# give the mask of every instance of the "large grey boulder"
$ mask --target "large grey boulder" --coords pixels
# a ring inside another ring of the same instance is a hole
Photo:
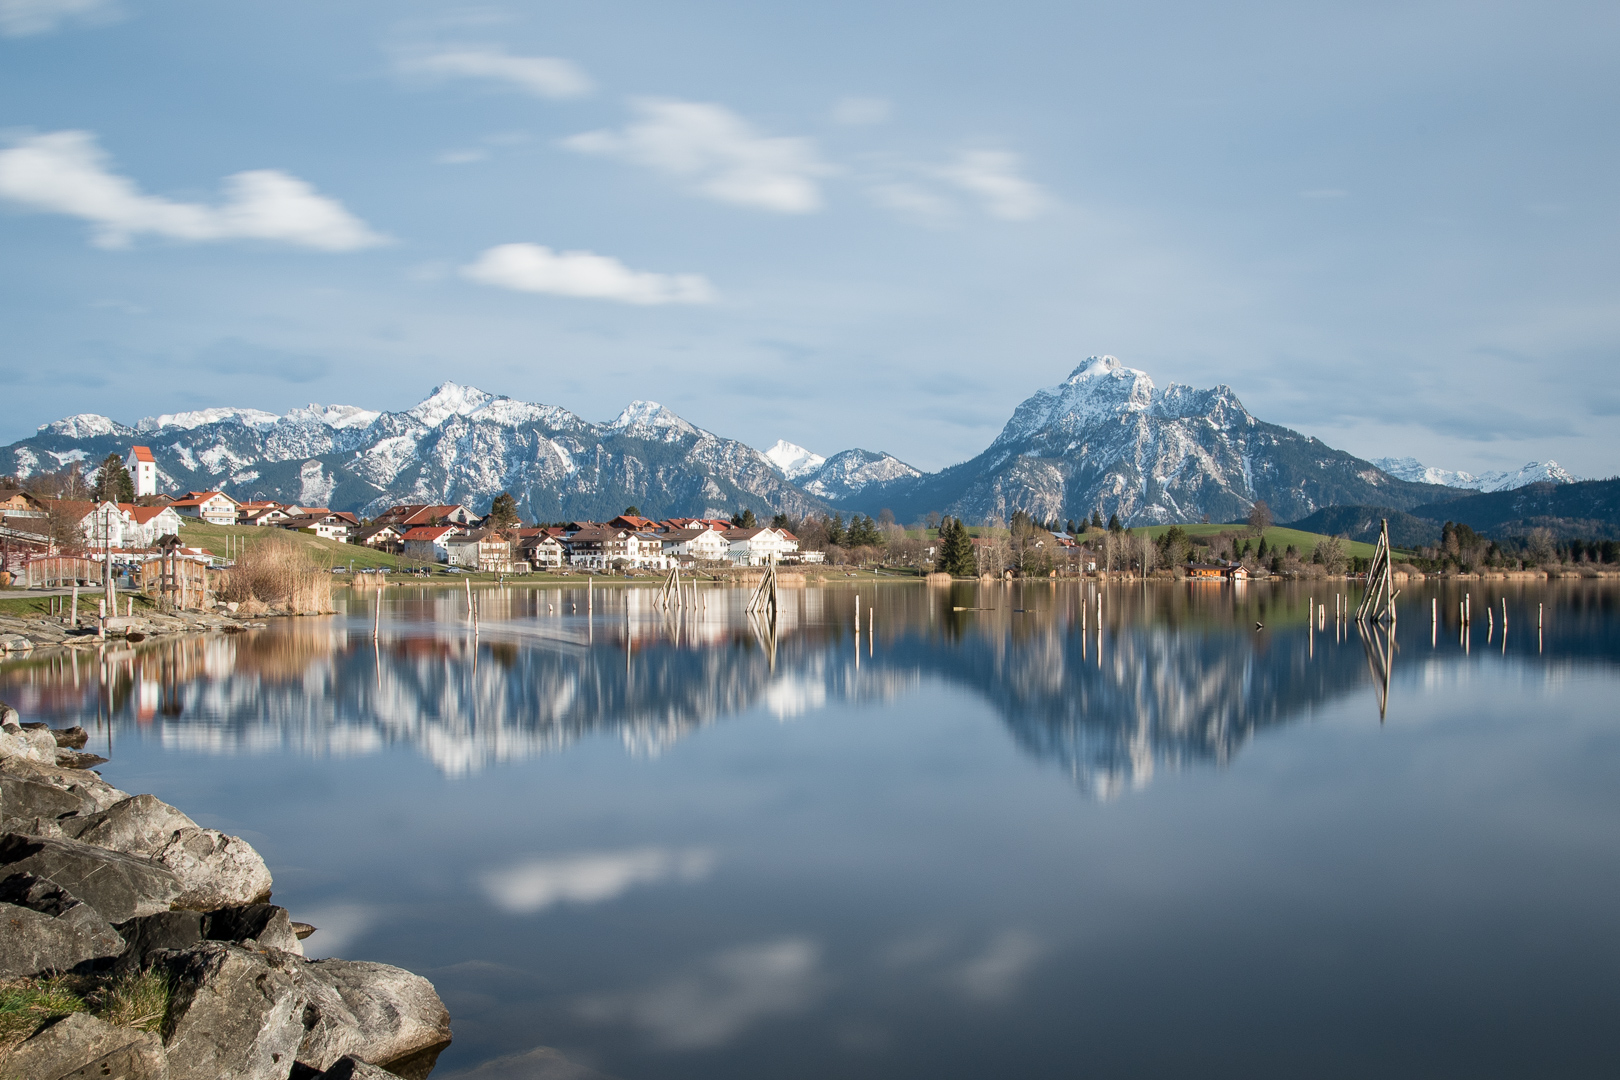
[[[94,1077],[98,1080],[168,1080],[169,1072],[161,1042],[156,1034],[114,1026],[85,1013],[73,1013],[57,1021],[20,1044],[0,1064],[0,1075],[35,1080],[76,1080]]]
[[[182,893],[174,902],[177,907],[202,910],[264,902],[270,895],[272,877],[262,858],[246,841],[209,829],[200,829],[190,817],[149,794],[130,797],[85,818],[63,821],[63,829],[78,840],[117,851],[147,857],[171,871],[181,881]]]
[[[0,838],[0,873],[31,875],[56,885],[95,909],[106,922],[115,923],[169,909],[183,891],[180,880],[169,870],[148,860],[71,840],[8,834]]]
[[[264,903],[271,895],[272,877],[261,856],[246,841],[212,829],[192,828],[178,830],[165,846],[153,853],[154,861],[170,870],[182,884],[182,894],[174,902],[176,907],[205,910],[228,906]]]
[[[305,1017],[307,998],[297,971],[306,961],[279,951],[261,951],[232,944],[205,942],[183,951],[159,951],[149,957],[151,967],[168,975],[173,986],[165,1047],[170,1063],[170,1080],[287,1080],[301,1040],[306,1034]]]
[[[159,950],[183,950],[206,941],[229,942],[259,948],[273,948],[302,956],[303,948],[293,929],[286,909],[274,905],[261,904],[220,909],[212,912],[168,911],[131,920],[115,927],[128,944],[116,963],[119,971],[136,970],[144,966],[148,955]]]
[[[299,1047],[298,1061],[307,1067],[325,1071],[346,1055],[381,1067],[406,1080],[423,1080],[431,1070],[439,1054],[452,1041],[448,1013],[429,981],[406,970],[378,963],[329,959],[305,963],[301,971],[310,1000],[304,1016],[308,1030]]]
[[[29,874],[15,874],[0,881],[0,976],[25,977],[48,972],[57,973],[84,971],[95,962],[117,956],[125,949],[124,939],[92,908],[56,885]]]
[[[20,758],[0,756],[0,820],[11,817],[25,818],[36,816],[28,811],[27,800],[45,797],[32,786],[53,788],[65,800],[57,816],[68,814],[92,815],[128,798],[129,794],[110,785],[94,772],[61,767],[54,764]]]
[[[113,850],[150,857],[169,842],[177,830],[198,828],[196,822],[180,811],[149,794],[141,794],[124,799],[108,808],[87,816],[80,822],[63,827],[77,840]]]

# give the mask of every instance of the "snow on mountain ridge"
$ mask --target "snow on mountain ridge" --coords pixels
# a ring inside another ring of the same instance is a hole
[[[1580,479],[1552,461],[1540,462],[1532,461],[1517,470],[1488,472],[1476,475],[1463,471],[1426,466],[1413,457],[1400,458],[1386,457],[1371,462],[1390,475],[1403,480],[1485,492],[1512,490],[1538,482],[1573,483]]]
[[[48,424],[40,425],[38,431],[70,438],[91,438],[101,436],[126,434],[129,429],[105,416],[97,414],[77,414]]]
[[[168,428],[179,428],[190,430],[210,424],[233,421],[247,427],[266,428],[282,418],[277,414],[255,409],[230,407],[214,407],[205,409],[164,414],[154,417],[145,417],[137,422],[136,429],[141,432],[156,432]]]
[[[768,450],[764,451],[765,458],[788,480],[794,480],[814,472],[822,466],[826,459],[822,456],[795,444],[780,439]]]
[[[430,428],[436,428],[451,416],[472,414],[489,402],[493,396],[476,388],[447,381],[435,388],[431,395],[405,413]]]

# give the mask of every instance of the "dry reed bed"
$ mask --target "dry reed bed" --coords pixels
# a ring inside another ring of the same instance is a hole
[[[330,569],[317,564],[307,550],[288,539],[268,537],[247,547],[233,567],[221,572],[216,594],[226,601],[238,603],[238,614],[254,615],[275,612],[298,615],[332,613],[334,609]]]

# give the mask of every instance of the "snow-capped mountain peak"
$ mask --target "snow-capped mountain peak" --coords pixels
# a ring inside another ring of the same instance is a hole
[[[825,458],[802,447],[784,440],[779,440],[769,450],[764,451],[764,456],[786,479],[793,480],[810,473],[814,472],[824,464]]]
[[[1488,472],[1477,475],[1462,471],[1426,466],[1413,457],[1395,458],[1386,457],[1374,460],[1372,464],[1398,479],[1485,492],[1512,490],[1534,483],[1573,483],[1579,479],[1553,461],[1541,462],[1532,461],[1517,470]]]
[[[610,429],[641,438],[673,441],[683,436],[699,434],[698,429],[657,402],[638,400],[631,402],[616,418],[607,425]]]
[[[468,416],[489,403],[493,396],[474,387],[466,386],[447,381],[436,388],[430,396],[406,412],[428,428],[436,428],[452,416]]]
[[[38,426],[40,432],[72,438],[89,438],[127,433],[128,429],[110,418],[97,414],[76,414],[51,423]]]

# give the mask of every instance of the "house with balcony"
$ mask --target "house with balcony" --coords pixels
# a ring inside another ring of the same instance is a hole
[[[401,538],[404,558],[424,562],[447,563],[449,559],[448,540],[462,532],[455,526],[441,525],[437,526],[420,526],[408,529]]]
[[[798,540],[785,530],[762,527],[749,529],[732,529],[723,534],[728,543],[727,558],[734,566],[762,566],[774,561],[780,562],[798,554]]]
[[[480,572],[495,573],[511,573],[515,571],[512,544],[505,535],[495,530],[480,530],[447,538],[446,543],[449,564]]]
[[[237,501],[222,492],[215,491],[205,492],[191,491],[183,498],[175,500],[170,506],[179,516],[192,518],[218,525],[231,525],[237,523]]]
[[[674,528],[658,535],[665,556],[683,566],[720,563],[728,560],[730,544],[723,532],[712,528]]]
[[[568,536],[569,560],[571,565],[598,570],[613,569],[616,562],[622,565],[630,565],[629,540],[631,534],[628,530],[614,529],[604,525],[578,529]]]

